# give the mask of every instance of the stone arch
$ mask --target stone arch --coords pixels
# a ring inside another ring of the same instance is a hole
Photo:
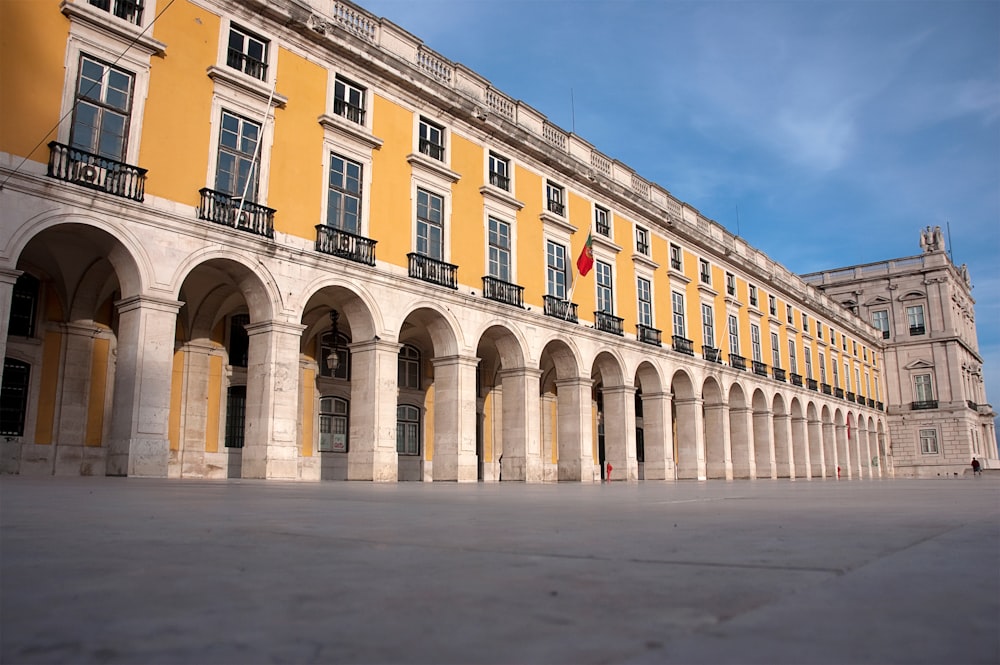
[[[704,450],[702,400],[700,394],[696,393],[694,381],[684,369],[677,369],[672,376],[671,381],[673,416],[674,455],[678,479],[706,479],[705,454]]]
[[[542,479],[537,397],[540,373],[538,369],[526,367],[526,346],[518,330],[499,320],[494,320],[481,332],[477,346],[480,376],[476,405],[476,438],[477,478],[481,480],[513,480],[537,482]]]
[[[592,407],[594,427],[593,454],[598,463],[603,478],[610,480],[614,479],[633,480],[639,479],[635,443],[635,387],[626,383],[621,357],[617,354],[605,348],[595,356],[591,370],[592,394]],[[612,475],[606,475],[610,467]]]
[[[728,395],[730,440],[733,477],[738,478],[751,478],[755,476],[756,462],[753,453],[753,430],[752,411],[748,402],[745,390],[739,382],[734,382],[730,387]]]
[[[640,478],[646,480],[662,480],[674,478],[674,472],[671,441],[669,434],[670,394],[664,391],[662,379],[659,369],[649,360],[642,360],[636,369],[634,381],[637,390],[636,399],[636,447]]]
[[[542,451],[543,477],[548,480],[593,482],[595,478],[595,463],[592,450],[593,430],[591,403],[592,381],[581,374],[580,354],[571,340],[554,335],[546,341],[539,355],[540,384],[539,391]]]
[[[732,478],[732,468],[729,425],[729,407],[722,387],[714,376],[708,376],[702,384],[702,395],[703,437],[705,450],[706,478]]]

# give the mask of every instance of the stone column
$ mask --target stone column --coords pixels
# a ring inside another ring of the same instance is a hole
[[[399,344],[380,340],[350,344],[352,368],[351,381],[350,422],[348,462],[347,476],[349,480],[364,480],[382,482],[395,482],[398,478],[398,458],[396,446],[396,424],[398,365]]]
[[[675,480],[672,438],[670,425],[671,397],[670,392],[652,393],[643,392],[642,397],[644,440],[644,480]]]
[[[476,447],[476,368],[480,359],[476,357],[451,356],[433,359],[435,396],[434,415],[434,438],[433,481],[445,481],[475,482],[478,478]]]
[[[809,455],[809,477],[814,478],[820,478],[825,475],[822,436],[822,423],[818,420],[809,420],[807,423]]]
[[[836,435],[836,458],[835,462],[840,471],[839,478],[851,478],[851,473],[849,447],[846,435],[846,425],[835,425]],[[837,468],[833,471],[836,475]]]
[[[705,407],[706,429],[706,470],[708,478],[723,478],[731,480],[734,472],[732,446],[730,427],[730,413],[729,406],[723,402]]]
[[[594,482],[593,431],[591,400],[592,381],[581,377],[573,377],[555,381],[558,397],[558,421],[557,425],[558,439],[558,481]]]
[[[605,459],[613,468],[611,478],[621,480],[638,480],[638,465],[636,451],[635,429],[636,425],[634,401],[635,397],[635,386],[605,387],[603,391],[605,434]]]
[[[146,296],[133,296],[116,302],[119,315],[116,370],[107,470],[108,475],[166,477],[168,473],[169,453],[168,435],[171,379],[177,314],[182,302]]]
[[[811,477],[810,465],[810,455],[806,417],[793,417],[791,421],[791,438],[792,444],[790,448],[792,451],[793,460],[791,472],[793,477],[800,478],[807,478]]]
[[[241,472],[243,478],[298,479],[298,458],[297,433],[299,414],[299,354],[301,335],[305,325],[273,320],[249,324],[246,328],[249,337],[245,433]]]
[[[778,414],[773,417],[773,444],[772,449],[774,453],[774,466],[775,472],[773,477],[780,477],[786,469],[789,478],[794,478],[794,458],[792,441],[791,418],[789,414]]]
[[[730,440],[732,467],[733,476],[737,478],[753,478],[755,474],[755,462],[753,454],[752,419],[752,409],[745,407],[730,408],[729,412],[730,428]]]
[[[57,414],[54,475],[80,475],[84,460],[85,435],[88,423],[90,388],[94,340],[102,330],[93,324],[70,322],[62,326],[64,333],[63,339],[62,362],[59,384],[59,406]]]
[[[835,427],[832,421],[822,423],[823,441],[823,453],[824,477],[832,478],[836,477],[837,456],[836,449],[836,434]]]
[[[205,460],[207,433],[210,376],[211,372],[211,359],[215,351],[214,345],[205,340],[195,340],[184,345],[183,351],[184,365],[182,407],[178,453],[181,477],[206,477],[210,475],[207,470]]]
[[[753,430],[755,473],[755,477],[764,477],[777,478],[777,473],[775,462],[775,457],[773,437],[773,419],[771,410],[753,411]]]
[[[22,271],[6,269],[0,269],[0,359],[6,356],[6,347],[11,309],[13,288]],[[3,367],[0,363],[0,377],[2,379]]]
[[[502,390],[501,413],[501,435],[503,455],[501,477],[505,479],[531,482],[542,482],[542,461],[540,439],[541,419],[539,393],[540,369],[520,367],[501,370],[500,375]]]
[[[703,419],[703,399],[698,397],[682,399],[675,399],[677,415],[678,451],[678,478],[696,478],[700,480],[707,479]],[[686,450],[687,456],[681,452]],[[694,460],[690,459],[693,453]]]

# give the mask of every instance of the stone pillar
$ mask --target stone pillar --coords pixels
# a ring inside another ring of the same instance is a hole
[[[649,393],[643,392],[642,397],[644,440],[644,480],[675,480],[672,439],[670,424],[671,402],[670,393]]]
[[[398,385],[398,362],[400,344],[379,340],[350,344],[352,368],[351,381],[350,423],[347,479],[352,480],[364,480],[380,482],[395,482],[398,478],[398,458],[396,446],[396,417]]]
[[[480,359],[475,357],[451,356],[433,359],[435,392],[434,423],[433,481],[446,481],[475,482],[478,478],[476,447],[476,368]]]
[[[241,472],[243,478],[298,479],[298,457],[297,432],[299,416],[299,351],[304,325],[273,320],[249,324],[246,328],[249,337],[245,433]]]
[[[823,441],[823,453],[824,477],[832,478],[836,478],[837,455],[836,454],[836,435],[834,423],[829,421],[822,423]]]
[[[539,389],[541,370],[533,368],[519,367],[500,371],[502,397],[500,410],[502,423],[500,428],[503,454],[501,476],[503,480],[542,482],[542,458],[540,438],[541,424]]]
[[[558,481],[594,482],[593,433],[591,402],[592,380],[579,377],[558,380],[555,382],[558,396],[558,421],[557,425],[558,439]]]
[[[107,470],[108,475],[166,477],[168,473],[169,453],[168,435],[171,380],[177,313],[181,306],[181,302],[146,296],[133,296],[116,302],[119,316],[116,369]]]
[[[746,407],[729,408],[731,458],[732,464],[732,473],[735,478],[753,478],[755,474],[755,462],[753,454],[752,419],[752,410]]]
[[[59,404],[56,427],[54,475],[80,475],[84,460],[85,437],[88,421],[90,389],[94,340],[102,330],[92,323],[80,323],[72,322],[63,325],[62,364],[59,383]]]
[[[806,417],[793,417],[791,421],[791,438],[792,444],[791,448],[793,451],[792,477],[801,478],[807,478],[811,477],[810,463],[810,455]]]
[[[836,466],[840,470],[839,477],[843,479],[851,477],[851,471],[848,441],[846,435],[846,426],[837,424],[835,427],[836,431]]]
[[[720,403],[705,407],[705,424],[706,470],[708,478],[723,478],[731,480],[733,476],[732,444],[729,421],[730,413],[728,405]]]
[[[765,477],[776,478],[775,458],[773,436],[773,419],[771,410],[753,411],[753,437],[754,445],[755,477]]]
[[[6,346],[11,309],[13,288],[22,271],[6,269],[0,269],[0,359],[6,356]],[[2,379],[3,367],[0,363],[0,377]]]
[[[611,478],[630,481],[638,480],[638,465],[636,451],[635,429],[636,423],[634,402],[635,398],[635,386],[623,386],[605,387],[603,391],[604,409],[605,455],[606,461],[612,465],[613,469]]]
[[[794,460],[792,446],[791,417],[787,414],[778,414],[773,417],[772,439],[773,443],[774,465],[775,472],[772,477],[779,477],[786,474],[790,478],[794,478]]]
[[[677,416],[678,450],[677,466],[678,470],[678,478],[696,478],[700,480],[707,480],[707,473],[705,455],[703,404],[702,398],[695,397],[683,399],[675,399]]]
[[[212,477],[206,462],[206,453],[210,380],[211,374],[211,358],[219,352],[213,344],[205,340],[196,340],[186,344],[183,349],[184,359],[183,393],[179,447],[180,477]]]
[[[820,478],[825,475],[822,436],[822,423],[818,420],[808,420],[807,424],[809,456],[809,478]]]

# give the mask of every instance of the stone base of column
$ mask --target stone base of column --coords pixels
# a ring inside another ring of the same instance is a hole
[[[516,457],[508,453],[501,462],[501,480],[505,482],[510,481],[526,481],[526,459],[523,457]]]
[[[396,482],[398,478],[398,456],[395,451],[366,451],[362,452],[351,452],[348,457],[347,480],[353,480],[383,482]]]
[[[667,469],[664,461],[646,461],[642,463],[642,480],[668,480]],[[672,471],[669,475],[669,479],[673,480]]]
[[[65,445],[55,445],[55,463],[53,469],[54,475],[63,476],[101,476],[106,475],[107,465],[107,449],[95,446]]]
[[[113,476],[152,477],[164,478],[168,476],[169,454],[169,442],[166,438],[144,439],[132,439],[112,441],[107,456],[106,474]]]
[[[590,462],[584,463],[578,461],[574,461],[569,463],[560,463],[558,470],[558,480],[561,482],[573,482],[592,483],[600,479],[600,472],[599,467]]]

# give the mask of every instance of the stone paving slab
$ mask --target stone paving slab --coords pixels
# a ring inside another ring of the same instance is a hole
[[[226,481],[5,477],[0,480],[0,663],[1000,663],[1000,483],[993,479],[619,483],[601,485],[292,483],[239,480]]]

